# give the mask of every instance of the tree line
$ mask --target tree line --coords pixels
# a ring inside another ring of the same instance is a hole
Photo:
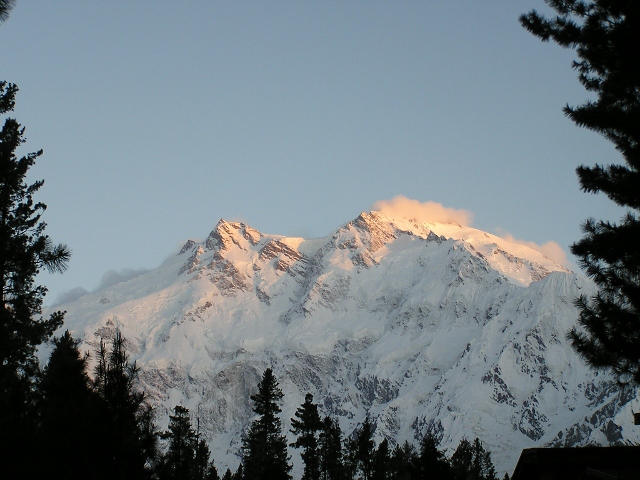
[[[153,421],[153,411],[136,385],[138,369],[126,353],[126,340],[117,329],[109,344],[102,339],[94,353],[96,358],[92,379],[87,373],[89,354],[82,355],[69,332],[54,340],[54,348],[35,385],[34,424],[34,450],[40,455],[30,472],[30,476],[47,475],[56,478],[192,480],[290,480],[292,467],[288,447],[299,449],[304,466],[302,480],[415,480],[428,478],[435,480],[497,480],[489,452],[485,450],[480,440],[462,440],[450,458],[446,458],[434,435],[427,433],[417,447],[407,442],[392,447],[386,438],[376,446],[374,439],[375,427],[368,416],[349,437],[345,437],[336,418],[321,416],[311,394],[307,394],[291,421],[291,430],[296,440],[288,445],[282,426],[280,405],[284,396],[272,369],[266,369],[251,400],[256,418],[243,434],[240,464],[234,473],[229,468],[220,476],[213,462],[208,445],[199,431],[193,428],[189,410],[179,404],[172,409],[166,431],[159,431]]]
[[[296,438],[289,446],[300,450],[304,468],[301,480],[413,480],[429,478],[435,480],[496,480],[496,473],[489,453],[478,438],[471,442],[463,438],[451,457],[447,458],[439,447],[437,438],[429,431],[421,440],[417,448],[408,442],[391,448],[388,440],[384,439],[376,446],[374,439],[375,427],[368,415],[349,437],[344,437],[337,419],[330,416],[321,417],[312,396],[309,392],[291,420],[291,432]],[[290,480],[291,465],[279,415],[283,394],[271,369],[266,369],[259,384],[257,393],[251,396],[254,412],[259,416],[252,423],[243,438],[242,461],[234,475],[228,469],[222,480]]]

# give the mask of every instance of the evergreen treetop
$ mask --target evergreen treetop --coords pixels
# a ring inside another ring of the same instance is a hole
[[[321,429],[318,440],[320,468],[320,478],[323,480],[341,480],[344,476],[344,472],[342,440],[342,433],[338,422],[327,415],[323,420]]]
[[[160,476],[161,480],[190,480],[195,466],[196,449],[198,442],[196,434],[192,427],[189,415],[189,410],[181,405],[174,406],[173,414],[169,418],[168,430],[159,434],[162,439],[168,441],[168,446],[167,451],[163,457],[160,468]],[[208,448],[206,457],[205,464],[208,460]],[[205,452],[200,452],[201,455]]]
[[[578,166],[577,172],[582,190],[589,193],[604,193],[617,204],[629,210],[619,223],[589,219],[583,224],[584,237],[570,248],[578,258],[580,265],[599,287],[599,292],[592,298],[582,296],[575,302],[580,310],[580,328],[574,328],[569,334],[574,348],[592,367],[609,369],[618,374],[622,382],[629,380],[640,385],[640,255],[640,221],[637,216],[640,210],[640,33],[640,2],[633,0],[544,0],[558,15],[550,20],[534,11],[520,17],[523,27],[544,41],[552,40],[563,47],[575,49],[578,57],[573,66],[579,73],[579,79],[586,90],[595,93],[596,98],[576,107],[566,106],[563,112],[578,125],[597,132],[613,143],[622,156],[625,164],[613,164],[609,161],[593,166]]]
[[[415,477],[415,466],[418,456],[413,445],[406,441],[401,445],[396,445],[391,455],[390,462],[390,477],[394,480],[408,480]]]
[[[480,440],[476,438],[473,443],[469,442],[466,438],[463,438],[451,458],[451,466],[456,480],[497,480],[495,470],[490,457],[490,453],[486,451]]]
[[[322,423],[318,411],[318,406],[313,403],[313,394],[307,393],[303,404],[296,410],[295,417],[291,419],[291,432],[298,437],[290,446],[303,449],[301,456],[305,465],[302,480],[319,480],[320,476],[320,459],[318,449],[318,434],[322,427]]]
[[[250,397],[254,404],[253,411],[261,416],[252,423],[247,434],[243,440],[243,479],[248,480],[287,480],[291,479],[289,472],[292,466],[288,463],[287,444],[286,439],[282,433],[281,421],[278,415],[281,411],[279,403],[284,396],[271,369],[266,369],[258,386],[258,392]]]
[[[9,14],[15,3],[15,0],[0,0],[0,23],[4,22],[8,18]]]
[[[31,376],[37,369],[37,361],[34,355],[36,347],[48,339],[62,323],[62,313],[56,312],[47,320],[34,318],[40,314],[46,287],[35,285],[35,278],[42,267],[54,273],[65,271],[71,253],[65,245],[53,245],[49,236],[44,233],[46,224],[40,219],[47,205],[34,201],[33,196],[45,182],[41,180],[29,185],[24,181],[28,171],[42,154],[42,150],[18,158],[15,152],[25,142],[24,129],[14,118],[7,118],[0,133],[0,354],[0,383],[8,375]],[[6,113],[15,107],[16,85],[1,81],[0,86],[0,114]]]
[[[370,420],[369,416],[367,416],[363,423],[357,431],[354,446],[356,450],[355,455],[356,464],[363,480],[370,480],[373,472],[373,458],[375,450],[375,443],[373,439],[374,431],[374,427]]]
[[[43,186],[43,181],[37,181],[30,185],[25,182],[26,174],[41,154],[42,150],[17,158],[16,150],[25,143],[23,127],[13,118],[6,118],[0,134],[0,461],[6,474],[10,477],[24,474],[25,467],[30,465],[24,457],[33,440],[35,416],[33,412],[34,400],[34,383],[39,367],[35,352],[37,347],[49,338],[62,323],[63,312],[55,312],[48,319],[38,318],[47,288],[35,284],[36,277],[42,268],[55,272],[65,271],[70,255],[68,248],[63,245],[54,245],[49,236],[44,233],[46,225],[40,218],[46,207],[43,203],[34,201],[34,194]],[[18,89],[14,84],[0,81],[0,114],[5,114],[13,110]],[[4,3],[10,7],[12,2]]]
[[[106,449],[111,452],[110,461],[102,467],[116,478],[144,478],[149,472],[149,467],[153,462],[155,455],[155,426],[153,425],[151,408],[144,401],[144,394],[136,388],[138,372],[135,362],[130,362],[126,347],[126,341],[119,330],[116,330],[109,350],[102,339],[96,351],[97,363],[95,368],[94,389],[99,395],[104,406],[104,414],[103,423],[109,427],[103,430],[102,437]]]
[[[391,457],[388,440],[385,438],[378,446],[373,456],[372,473],[372,480],[389,480],[391,476],[391,463],[390,459]]]
[[[38,434],[40,450],[37,463],[40,469],[37,477],[63,478],[67,479],[100,478],[100,474],[95,471],[97,465],[102,464],[110,453],[101,448],[101,437],[100,433],[104,419],[104,411],[97,395],[91,388],[91,382],[86,372],[87,355],[81,355],[77,343],[67,330],[64,335],[54,340],[54,348],[38,383],[39,398],[38,403]],[[73,452],[74,461],[61,461],[69,456]]]
[[[440,480],[448,480],[452,479],[453,475],[449,461],[444,454],[439,448],[439,440],[430,432],[425,434],[420,443],[419,454],[415,461],[415,473],[421,478],[434,478]]]

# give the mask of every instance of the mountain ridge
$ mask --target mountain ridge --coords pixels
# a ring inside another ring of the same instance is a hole
[[[169,409],[180,402],[196,415],[218,463],[235,468],[242,430],[253,417],[248,400],[265,368],[273,369],[284,391],[283,420],[286,425],[307,392],[313,393],[323,414],[336,414],[346,435],[369,414],[376,427],[376,438],[402,441],[417,439],[429,429],[439,435],[445,448],[454,448],[463,436],[483,439],[500,471],[512,470],[521,449],[534,446],[638,441],[638,435],[626,424],[637,392],[619,393],[611,376],[589,371],[572,351],[564,335],[578,316],[572,302],[579,292],[595,293],[594,284],[527,246],[454,223],[429,223],[392,217],[375,211],[364,212],[326,237],[309,240],[262,233],[241,222],[219,221],[204,242],[187,241],[178,253],[150,272],[61,306],[68,311],[65,324],[88,350],[120,328],[129,342],[131,355],[142,369],[141,380],[165,424]]]

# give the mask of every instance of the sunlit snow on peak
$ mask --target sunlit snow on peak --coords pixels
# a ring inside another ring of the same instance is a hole
[[[399,195],[389,200],[378,201],[371,208],[386,216],[399,228],[420,235],[422,230],[428,229],[439,235],[458,240],[464,241],[474,246],[477,250],[488,258],[495,257],[496,253],[506,252],[511,256],[528,259],[543,265],[551,271],[567,271],[569,264],[566,253],[557,242],[549,241],[539,246],[534,242],[517,239],[512,235],[498,228],[498,235],[493,235],[471,227],[474,214],[467,210],[450,208],[433,201],[422,202]],[[504,271],[500,264],[490,260],[494,267],[499,270]]]

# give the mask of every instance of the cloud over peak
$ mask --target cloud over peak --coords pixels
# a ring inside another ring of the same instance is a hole
[[[465,226],[470,226],[473,220],[473,214],[467,210],[457,209],[446,207],[439,203],[431,201],[422,202],[400,195],[388,200],[383,200],[375,202],[371,208],[373,210],[380,211],[391,218],[403,218],[409,220],[416,220],[421,222],[434,223],[455,223]]]
[[[509,233],[501,229],[497,229],[497,235],[510,242],[526,246],[541,253],[551,260],[558,264],[568,268],[572,267],[563,248],[555,241],[547,241],[546,243],[539,245],[534,242],[518,239]]]
[[[400,195],[388,200],[382,200],[374,203],[371,209],[381,212],[390,218],[412,220],[429,223],[455,223],[465,227],[470,227],[475,214],[467,210],[450,208],[433,201],[422,202]],[[541,245],[516,238],[508,232],[498,228],[495,233],[503,239],[515,244],[526,246],[541,253],[559,265],[571,268],[571,265],[563,248],[556,241],[549,241]]]

